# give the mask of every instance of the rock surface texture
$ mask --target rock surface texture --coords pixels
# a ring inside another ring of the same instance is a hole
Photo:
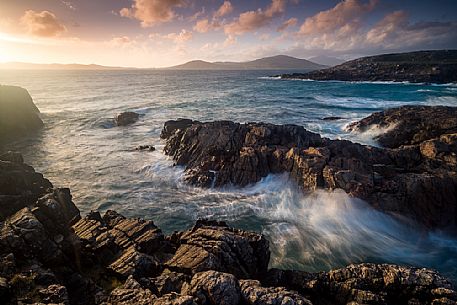
[[[301,79],[324,80],[355,81],[388,81],[401,82],[405,81],[417,83],[446,83],[457,82],[457,50],[438,50],[436,51],[423,51],[406,53],[388,54],[361,58],[347,62],[331,68],[314,71],[307,73],[298,73],[281,75],[283,79]]]
[[[242,124],[226,121],[220,121],[204,123],[187,120],[170,121],[165,123],[162,136],[166,140],[165,153],[173,157],[177,165],[186,166],[186,180],[192,184],[204,187],[217,187],[229,184],[243,186],[256,182],[271,173],[288,172],[303,190],[307,192],[322,188],[331,190],[339,188],[351,195],[365,200],[379,210],[411,218],[426,226],[455,229],[457,224],[457,108],[415,106],[398,108],[375,114],[350,126],[352,130],[362,131],[374,124],[383,126],[395,123],[397,127],[378,137],[382,143],[391,148],[379,148],[358,144],[343,140],[331,140],[294,125],[277,125],[261,123]]]
[[[107,211],[103,216],[96,211],[82,218],[72,202],[69,190],[54,188],[51,183],[24,163],[20,154],[8,153],[0,156],[0,172],[5,183],[0,186],[0,198],[2,213],[0,217],[0,304],[135,304],[174,305],[252,305],[295,304],[299,305],[322,304],[390,304],[400,305],[423,304],[457,304],[457,294],[451,283],[432,270],[390,265],[360,264],[328,272],[312,273],[274,269],[268,270],[269,252],[268,242],[263,235],[231,228],[223,222],[199,220],[192,229],[166,236],[150,220],[126,218],[114,211]],[[4,198],[16,204],[4,205]],[[300,136],[309,136],[301,131]]]
[[[8,86],[0,85],[0,143],[17,139],[18,138],[35,132],[43,127],[43,123],[39,116],[39,110],[34,104],[30,95],[25,89],[14,86]]]
[[[138,113],[132,112],[121,112],[123,113],[119,113],[115,118],[115,122],[117,126],[125,126],[130,125],[134,123],[138,120],[140,116]]]

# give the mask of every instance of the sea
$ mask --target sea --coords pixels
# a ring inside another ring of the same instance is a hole
[[[240,122],[267,122],[277,124],[297,124],[331,139],[346,139],[370,145],[377,145],[372,138],[382,130],[372,130],[363,134],[353,134],[345,130],[346,125],[383,109],[404,105],[444,105],[457,106],[457,84],[436,85],[403,83],[284,80],[272,76],[288,71],[171,71],[149,70],[81,71],[9,71],[1,70],[0,84],[22,86],[28,90],[41,113],[45,128],[32,136],[9,144],[2,149],[22,152],[26,162],[42,173],[57,187],[70,187],[75,203],[84,215],[93,209],[102,212],[113,209],[129,217],[149,218],[166,233],[189,228],[200,218],[224,220],[233,227],[264,233],[270,242],[271,254],[270,266],[317,272],[360,262],[392,263],[436,269],[457,283],[457,238],[440,231],[426,231],[413,224],[406,224],[391,216],[375,210],[366,203],[339,190],[331,192],[322,190],[306,195],[299,191],[287,174],[271,175],[252,185],[242,188],[231,186],[221,188],[203,189],[186,185],[183,181],[184,168],[173,165],[173,161],[163,154],[164,142],[159,136],[165,121],[178,118],[188,118],[202,121],[229,120]],[[141,113],[140,121],[128,127],[115,127],[113,117],[124,110]],[[155,145],[155,152],[135,151],[137,145]],[[330,116],[342,118],[338,120],[322,120]]]

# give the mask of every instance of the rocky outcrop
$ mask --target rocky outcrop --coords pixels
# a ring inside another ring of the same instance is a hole
[[[217,187],[229,184],[243,186],[256,182],[271,173],[288,172],[303,190],[307,192],[322,188],[330,190],[341,188],[352,196],[363,199],[376,208],[386,212],[403,215],[412,218],[428,227],[455,228],[457,224],[457,175],[455,141],[455,134],[446,134],[454,130],[456,108],[437,107],[425,108],[417,107],[418,111],[424,110],[430,116],[419,125],[410,127],[411,132],[402,137],[394,135],[389,139],[402,139],[402,143],[410,145],[386,149],[367,146],[342,140],[331,140],[310,132],[299,126],[258,123],[241,124],[227,121],[220,121],[204,123],[192,121],[168,121],[161,136],[166,140],[165,153],[173,157],[177,165],[187,166],[185,180],[194,185],[205,187]],[[405,107],[401,112],[412,121],[414,117],[412,109]],[[397,134],[404,133],[407,127],[400,125]]]
[[[348,125],[347,130],[353,132],[364,132],[370,129],[380,129],[386,131],[374,137],[383,147],[397,148],[403,145],[415,145],[430,140],[438,138],[443,135],[457,133],[457,107],[435,106],[403,106],[401,107],[388,109],[384,111],[374,113],[367,117],[361,120]]]
[[[18,138],[35,132],[43,127],[43,123],[39,116],[39,110],[34,104],[28,91],[20,87],[0,85],[0,143],[17,139]]]
[[[435,51],[425,51],[380,55],[360,58],[355,60],[349,61],[335,67],[304,73],[285,74],[280,77],[284,79],[301,79],[324,80],[355,81],[385,81],[423,83],[446,83],[457,82],[457,50],[437,50]]]
[[[115,118],[115,122],[117,126],[126,126],[130,125],[134,123],[138,120],[140,116],[138,113],[132,112],[124,112],[117,114]]]
[[[451,283],[432,270],[390,265],[360,264],[328,272],[312,273],[274,269],[268,270],[269,253],[268,242],[261,234],[234,229],[222,222],[203,220],[198,221],[192,229],[166,236],[150,220],[126,218],[114,211],[107,211],[103,216],[96,211],[82,218],[73,203],[68,189],[56,189],[46,180],[39,180],[47,189],[34,189],[35,183],[26,183],[29,176],[37,173],[23,163],[20,155],[10,153],[1,157],[4,166],[1,171],[10,171],[17,177],[10,181],[9,188],[0,190],[1,197],[5,191],[22,189],[22,194],[32,194],[24,206],[9,210],[0,221],[0,299],[2,304],[126,304],[193,305],[334,304],[457,304],[457,295]]]

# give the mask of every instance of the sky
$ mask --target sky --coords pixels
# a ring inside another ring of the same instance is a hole
[[[16,61],[42,63],[74,63],[153,68],[170,66],[197,59],[211,61],[243,61],[281,54],[304,58],[327,56],[349,59],[367,55],[405,51],[432,49],[457,49],[457,0],[420,1],[416,0],[320,0],[232,0],[228,1],[204,0],[0,0],[0,62]]]

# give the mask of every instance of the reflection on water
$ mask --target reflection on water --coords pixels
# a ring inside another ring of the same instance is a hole
[[[202,120],[228,119],[240,122],[261,121],[279,124],[290,123],[302,125],[311,130],[333,138],[347,138],[366,143],[373,143],[367,134],[359,136],[345,132],[344,127],[349,123],[381,109],[406,104],[436,104],[457,105],[457,91],[451,85],[437,86],[401,84],[288,81],[260,78],[266,74],[273,75],[279,72],[251,71],[209,72],[187,71],[22,71],[5,73],[1,71],[0,83],[24,86],[28,89],[42,113],[46,126],[38,135],[12,144],[3,149],[16,149],[23,153],[27,162],[43,173],[57,186],[70,187],[76,204],[82,211],[115,209],[127,216],[150,218],[166,232],[188,228],[199,217],[210,217],[226,220],[232,225],[265,233],[270,240],[273,254],[272,265],[310,270],[321,270],[361,261],[405,263],[436,268],[455,278],[457,274],[455,257],[457,257],[456,241],[438,233],[426,233],[399,223],[391,217],[373,210],[362,201],[351,199],[342,192],[319,192],[306,196],[297,191],[286,175],[270,176],[257,184],[243,189],[229,188],[213,190],[196,189],[182,183],[183,170],[162,154],[163,142],[158,138],[165,120],[184,117]],[[117,112],[131,110],[142,114],[139,122],[127,128],[114,127],[111,119]],[[156,145],[157,150],[153,152],[138,152],[133,149],[142,144]],[[327,116],[338,116],[344,119],[335,121],[322,121]]]

